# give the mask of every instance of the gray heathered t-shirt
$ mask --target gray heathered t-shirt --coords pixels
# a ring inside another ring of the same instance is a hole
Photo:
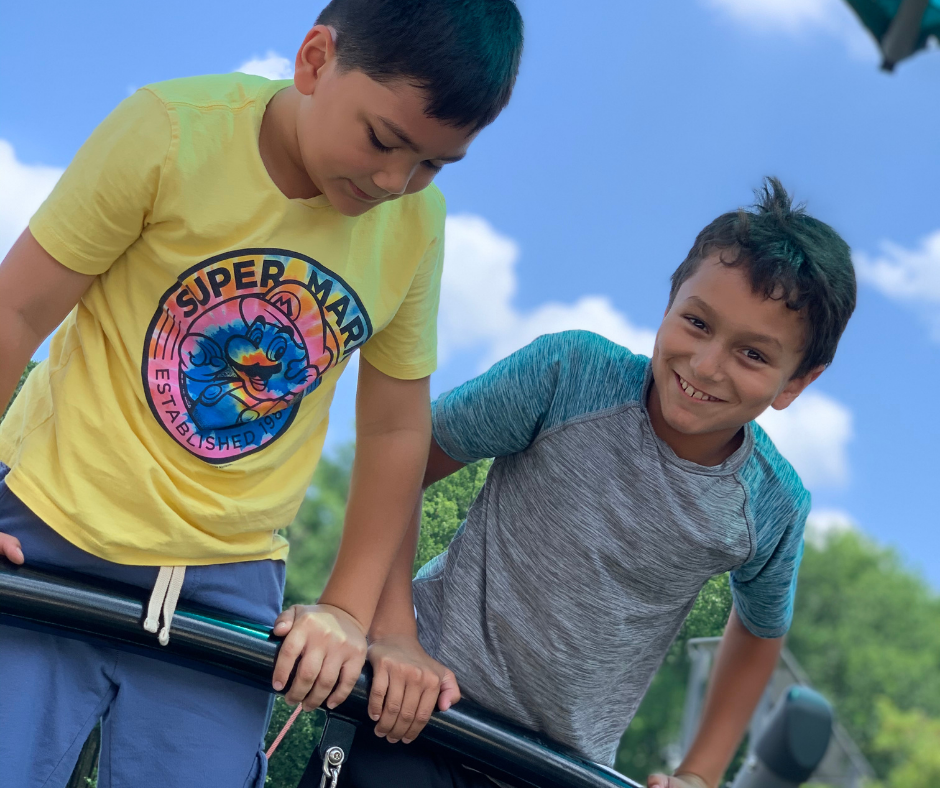
[[[612,764],[618,742],[704,582],[730,569],[735,609],[749,630],[760,637],[781,637],[789,627],[809,496],[796,474],[757,425],[747,425],[742,446],[721,465],[707,468],[679,458],[653,432],[644,401],[650,383],[649,360],[588,331],[543,336],[479,377],[438,398],[433,407],[434,438],[446,453],[460,462],[496,457],[484,486],[448,550],[423,568],[413,583],[420,641],[428,653],[454,671],[464,694],[509,719],[571,747],[598,763]]]

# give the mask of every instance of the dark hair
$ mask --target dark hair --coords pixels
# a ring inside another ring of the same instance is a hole
[[[345,70],[360,70],[376,81],[385,82],[397,79],[405,79],[428,94],[427,115],[457,127],[476,131],[492,122],[509,101],[518,70],[523,44],[523,24],[521,16],[513,0],[332,0],[319,15],[317,24],[330,25],[336,32],[336,49],[339,67]]]
[[[833,228],[807,214],[803,205],[793,206],[790,197],[777,178],[768,177],[756,193],[757,203],[749,210],[741,209],[721,215],[700,232],[687,256],[671,277],[670,306],[682,284],[695,273],[703,259],[713,251],[719,250],[721,263],[733,267],[742,266],[747,269],[753,291],[767,298],[785,301],[787,308],[806,314],[808,333],[803,359],[792,377],[801,377],[821,365],[828,366],[833,360],[838,342],[856,305],[856,280],[849,247]]]

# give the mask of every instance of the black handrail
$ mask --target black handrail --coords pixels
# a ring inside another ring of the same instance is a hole
[[[155,636],[143,630],[146,591],[130,586],[103,583],[86,577],[13,564],[0,557],[0,622],[23,627],[48,629],[67,636],[92,639],[157,658],[186,665],[271,691],[271,678],[280,643],[268,629],[196,606],[180,605],[174,617],[170,642],[165,648],[159,645]],[[420,737],[490,775],[502,779],[547,788],[640,788],[639,784],[610,769],[584,759],[465,700],[446,712],[435,712]],[[351,695],[335,712],[371,726],[367,711],[370,675],[367,669],[360,677]]]

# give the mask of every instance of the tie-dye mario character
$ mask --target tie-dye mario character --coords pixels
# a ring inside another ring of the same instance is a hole
[[[180,346],[180,377],[183,395],[190,415],[198,429],[223,429],[246,423],[291,406],[300,398],[316,388],[336,357],[338,341],[314,295],[301,282],[283,282],[262,295],[246,295],[229,299],[206,312],[192,323]]]

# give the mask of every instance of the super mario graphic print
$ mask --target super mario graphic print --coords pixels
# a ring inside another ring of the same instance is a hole
[[[228,463],[268,446],[288,429],[304,396],[318,388],[328,370],[341,362],[372,336],[371,322],[360,299],[342,279],[307,256],[280,249],[245,249],[210,258],[185,272],[163,297],[148,330],[142,367],[144,387],[152,412],[168,434],[190,453],[210,463]]]

